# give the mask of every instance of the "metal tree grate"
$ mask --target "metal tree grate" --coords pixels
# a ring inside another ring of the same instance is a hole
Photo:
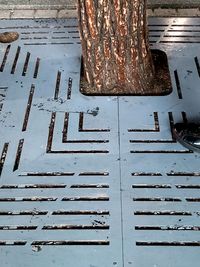
[[[14,30],[20,33],[20,40],[9,45],[1,44],[0,57],[0,183],[0,244],[1,266],[20,267],[44,266],[97,267],[126,266],[147,267],[178,267],[199,266],[200,254],[200,194],[200,180],[199,155],[182,147],[174,140],[171,130],[174,123],[189,120],[200,120],[199,104],[200,100],[200,18],[151,18],[149,24],[151,44],[153,48],[164,50],[168,56],[173,87],[173,93],[167,96],[141,97],[88,97],[80,94],[79,89],[81,51],[77,23],[76,19],[62,20],[2,20],[0,31]]]

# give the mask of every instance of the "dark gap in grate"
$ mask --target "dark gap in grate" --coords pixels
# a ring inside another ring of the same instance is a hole
[[[192,35],[180,35],[182,36],[178,35],[170,35],[168,32],[167,34],[163,36],[166,38],[184,38],[182,39],[187,38],[194,38],[198,40],[198,36]],[[182,32],[183,34],[183,31]]]
[[[131,186],[133,187],[131,188],[140,189],[144,189],[146,188],[149,189],[147,188],[152,189],[169,189],[173,188],[169,185],[152,184],[151,185],[145,184],[135,184]]]
[[[56,112],[52,112],[52,114],[49,129],[49,133],[48,138],[46,151],[47,153],[56,154],[106,154],[110,152],[107,150],[54,150],[53,152],[52,147],[53,135],[54,131],[56,115]],[[90,130],[87,131],[106,131],[108,130],[99,130],[94,129]],[[84,130],[82,131],[86,131],[88,130]]]
[[[183,201],[179,198],[163,198],[157,197],[153,198],[153,197],[151,198],[133,198],[133,201],[148,202],[157,202],[155,201],[162,202],[179,202]]]
[[[1,112],[3,107],[3,103],[0,103],[0,112]]]
[[[200,78],[200,64],[197,57],[194,58],[197,70],[199,76]]]
[[[175,70],[174,73],[176,85],[178,93],[178,95],[179,99],[183,99],[181,86],[180,83],[178,72],[179,71]]]
[[[48,43],[24,43],[25,46],[40,45],[48,45]]]
[[[25,114],[24,119],[23,125],[22,127],[22,131],[26,131],[28,123],[30,113],[32,102],[35,89],[35,86],[32,84],[30,91],[27,105]]]
[[[128,132],[158,132],[160,131],[159,120],[158,116],[158,112],[154,112],[154,121],[155,129],[128,129]]]
[[[15,57],[12,67],[11,72],[11,74],[14,74],[15,72],[16,66],[19,58],[20,50],[21,52],[21,47],[18,46]]]
[[[29,216],[42,215],[47,215],[48,213],[48,211],[40,211],[34,210],[32,211],[0,211],[0,216],[27,216],[31,215]]]
[[[70,100],[71,98],[72,89],[72,85],[73,79],[70,77],[69,76],[68,83],[67,96],[67,100]]]
[[[51,27],[49,26],[44,26],[40,25],[42,26],[14,26],[0,27],[1,30],[6,29],[4,30],[8,29],[6,30],[11,29],[34,29],[47,28],[47,29]]]
[[[200,189],[200,185],[176,185],[175,184],[176,188],[181,189]]]
[[[167,43],[182,44],[187,44],[200,43],[200,41],[176,41],[172,39],[173,40],[165,41],[160,41],[160,43]]]
[[[186,112],[182,112],[183,123],[187,124],[188,122],[187,116]]]
[[[11,45],[8,45],[5,52],[2,63],[0,67],[0,72],[3,72],[4,70],[5,65],[8,57],[8,55],[10,51]]]
[[[160,173],[151,173],[139,172],[135,172],[130,175],[135,176],[151,176],[149,177],[154,176],[162,176],[162,174]]]
[[[53,34],[66,34],[66,32],[64,31],[57,31],[53,32]]]
[[[40,63],[40,58],[37,58],[36,61],[34,73],[33,78],[36,79],[38,75]]]
[[[45,42],[41,43],[24,43],[25,46],[38,46],[42,45],[40,46],[45,45],[73,45],[77,43],[71,42],[58,42],[60,43],[56,42],[45,43],[47,42],[43,43]],[[79,44],[78,42],[77,44]]]
[[[22,76],[26,76],[27,71],[30,58],[30,54],[28,51],[27,53],[24,65],[22,73]]]
[[[0,160],[0,176],[1,176],[5,160],[7,155],[9,143],[5,143],[3,148]]]
[[[62,134],[63,132],[62,138],[62,142],[65,143],[67,142],[68,126],[69,124],[69,113],[67,112],[65,113],[64,122],[63,129]]]
[[[42,227],[42,230],[108,230],[110,227],[107,225],[65,225],[61,224],[63,225],[47,225]]]
[[[200,172],[190,172],[192,173],[186,172],[170,172],[172,173],[167,173],[167,176],[185,176],[183,177],[187,176],[196,177],[200,177]]]
[[[45,37],[22,37],[21,40],[46,40],[49,38]]]
[[[65,241],[58,240],[54,240],[52,241],[49,240],[45,241],[33,241],[31,245],[34,246],[42,245],[43,246],[69,246],[73,245],[77,246],[82,245],[92,245],[90,246],[99,245],[109,245],[110,243],[109,241],[103,240],[95,241],[97,240],[83,240],[69,241],[65,240]]]
[[[194,32],[195,33],[200,32],[200,30],[185,30],[187,29],[182,30],[178,29],[174,29],[172,30],[168,30],[168,32],[180,32],[184,33],[187,32],[185,33],[190,32]],[[188,35],[188,37],[189,37],[189,36]],[[194,37],[195,37],[195,36],[194,35]]]
[[[26,198],[0,198],[0,202],[42,202],[51,201],[55,201],[58,199],[56,198],[40,197],[32,197],[28,198],[28,197]]]
[[[190,197],[192,198],[186,198],[186,201],[189,202],[200,202],[200,198],[194,198]]]
[[[47,153],[56,154],[107,154],[110,152],[107,150],[54,150],[56,151],[51,150],[51,151]]]
[[[109,176],[109,173],[107,172],[83,172],[78,175],[80,176]]]
[[[191,212],[171,211],[136,211],[135,210],[134,215],[145,216],[143,215],[152,216],[192,216],[192,213]]]
[[[130,153],[143,154],[143,153],[148,154],[158,154],[156,153],[163,154],[187,154],[194,153],[193,151],[187,150],[140,150],[142,151],[137,150],[134,150],[130,151]]]
[[[62,134],[63,132],[62,141],[64,143],[107,143],[110,141],[108,140],[68,140],[68,134],[69,118],[69,113],[67,112],[66,114],[65,112],[64,123],[63,129]]]
[[[41,189],[59,188],[66,188],[67,186],[63,184],[24,184],[22,185],[2,185],[1,184],[0,189],[39,189],[43,188]]]
[[[25,25],[27,26],[14,26],[0,27],[0,30],[13,29],[27,29],[25,30],[34,29],[47,29],[51,28],[52,30],[52,27],[47,25],[43,26],[44,25],[36,26],[29,26]],[[78,26],[76,25],[69,25],[63,26],[63,25],[61,26],[54,26],[53,29],[68,28],[78,28]],[[161,26],[160,24],[159,26]],[[37,31],[36,33],[38,33]]]
[[[162,27],[168,27],[170,25],[166,24],[148,24],[148,27],[159,27],[157,26]],[[175,24],[175,26],[176,26],[176,25]]]
[[[0,246],[24,246],[28,243],[26,241],[0,241]]]
[[[79,132],[110,132],[110,129],[85,129],[83,128],[84,120],[84,114],[85,113],[81,112],[79,114]]]
[[[186,246],[191,247],[195,247],[200,246],[200,242],[196,241],[177,241],[169,242],[161,241],[157,242],[143,241],[137,241],[136,244],[138,246],[160,246],[177,247],[181,246],[181,247],[183,246],[188,247]]]
[[[49,128],[49,132],[47,144],[46,152],[49,153],[51,152],[53,137],[54,128],[55,126],[56,112],[52,112],[50,124]]]
[[[21,155],[23,147],[24,141],[24,139],[20,139],[17,150],[15,161],[13,169],[13,172],[17,170],[19,166]]]
[[[182,226],[176,225],[174,226],[135,226],[135,230],[144,231],[200,231],[200,226]]]
[[[89,197],[66,197],[62,198],[62,201],[109,201],[109,197],[91,197],[87,196]]]
[[[68,31],[68,33],[78,33],[79,35],[79,31]]]
[[[168,140],[163,139],[159,140],[130,140],[130,143],[168,143],[172,144],[177,142],[176,141],[173,136],[173,128],[174,122],[172,112],[169,112],[168,115],[169,115],[170,127],[171,131],[172,139]],[[159,126],[159,121],[158,123],[158,128]]]
[[[61,73],[59,70],[57,73],[56,84],[54,98],[54,100],[58,100],[60,86],[61,78]]]
[[[51,38],[56,40],[59,39],[69,39],[71,37],[67,36],[59,36],[57,37],[53,37]]]
[[[171,27],[180,27],[178,26],[185,27],[199,27],[200,25],[198,24],[172,24]]]
[[[31,173],[20,174],[17,176],[27,176],[34,177],[32,176],[46,177],[44,176],[48,177],[51,176],[49,177],[54,176],[74,176],[75,174],[76,173],[68,172],[43,172],[39,173],[37,172],[33,172]]]
[[[45,31],[47,32],[43,31],[39,31],[37,32],[21,32],[22,36],[24,33],[24,35],[29,34],[49,34],[49,32]]]
[[[18,230],[19,232],[19,230],[23,231],[26,230],[24,231],[36,230],[37,228],[37,226],[20,226],[22,225],[18,226],[20,225],[12,226],[8,225],[7,227],[7,225],[3,226],[0,225],[0,230],[10,230],[8,231],[13,230],[11,231],[15,230],[13,231]]]
[[[176,142],[172,140],[164,140],[160,139],[162,140],[129,140],[130,143],[163,143],[161,144],[167,143],[171,143],[169,144],[174,143]]]
[[[73,45],[75,43],[71,42],[63,42],[55,43],[57,42],[52,42],[48,44],[53,45],[69,45],[69,44]]]
[[[102,215],[100,216],[105,215],[110,215],[109,211],[105,211],[105,210],[100,211],[84,210],[72,211],[58,210],[60,211],[56,211],[52,212],[52,215]]]
[[[70,188],[109,188],[109,185],[105,184],[78,184],[74,185],[71,185]]]
[[[173,130],[174,126],[174,122],[173,113],[171,112],[168,113],[169,118],[170,126],[171,135],[174,142],[176,142],[176,140],[174,136]]]

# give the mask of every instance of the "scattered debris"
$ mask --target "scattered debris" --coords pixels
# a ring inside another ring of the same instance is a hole
[[[5,33],[0,33],[0,43],[11,43],[15,41],[19,38],[19,34],[16,32],[3,32]]]

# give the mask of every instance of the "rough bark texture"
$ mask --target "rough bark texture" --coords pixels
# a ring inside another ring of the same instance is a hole
[[[151,90],[155,90],[151,86],[154,75],[154,70],[149,47],[147,30],[146,5],[146,0],[78,0],[78,11],[80,31],[83,55],[84,74],[86,81],[83,85],[83,92],[91,94],[145,94],[149,94]],[[156,94],[158,92],[151,92]]]

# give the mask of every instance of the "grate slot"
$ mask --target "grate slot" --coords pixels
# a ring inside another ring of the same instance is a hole
[[[192,216],[192,213],[191,212],[181,211],[136,211],[135,210],[134,215],[143,216]]]
[[[67,96],[67,100],[70,100],[71,98],[72,91],[72,87],[73,79],[70,77],[69,76],[68,83]]]
[[[86,246],[90,245],[92,246],[105,245],[109,245],[110,243],[109,241],[103,240],[84,240],[70,241],[66,240],[62,241],[58,240],[51,240],[53,241],[47,240],[49,241],[36,241],[32,242],[31,246],[74,246],[72,245],[79,246]]]
[[[15,161],[13,169],[13,172],[17,170],[19,166],[21,155],[23,147],[24,141],[24,139],[20,139],[19,142],[16,155]]]
[[[40,64],[40,58],[37,58],[36,60],[34,72],[33,78],[36,79],[38,76]]]
[[[197,57],[194,58],[197,70],[199,76],[200,78],[200,65]]]
[[[29,211],[27,210],[25,211],[0,211],[0,216],[30,216],[41,215],[41,216],[43,215],[47,215],[48,213],[48,211],[41,211],[33,210]]]
[[[75,174],[76,173],[68,172],[40,172],[42,173],[36,172],[29,172],[27,173],[23,173],[18,175],[21,176],[28,176],[32,177],[35,176],[44,177],[44,178],[46,177],[57,176],[55,177],[60,176],[74,176]]]
[[[47,225],[43,227],[42,230],[108,230],[109,228],[109,226],[107,225]]]
[[[5,51],[5,52],[2,63],[1,64],[0,68],[0,72],[3,72],[4,70],[5,65],[8,57],[8,55],[10,51],[11,45],[8,45]]]
[[[61,73],[59,70],[57,74],[56,84],[54,98],[56,100],[58,100],[60,86],[61,78]]]
[[[161,198],[158,197],[154,198],[133,198],[133,201],[146,202],[180,202],[183,201],[179,198],[163,198],[165,197]]]
[[[104,210],[100,211],[86,210],[82,210],[70,211],[63,210],[59,211],[56,211],[52,212],[52,215],[62,215],[60,216],[65,215],[102,215],[100,216],[104,215],[108,215],[110,214],[109,211]]]
[[[183,225],[179,226],[178,225],[176,226],[135,226],[135,230],[144,231],[200,231],[200,227],[198,226],[181,226]]]
[[[32,102],[35,89],[35,85],[32,84],[30,91],[27,105],[25,115],[23,124],[22,129],[22,131],[26,131],[28,123],[30,113],[31,109]]]
[[[0,160],[0,178],[2,173],[3,168],[6,158],[8,150],[9,143],[5,143],[3,148]]]
[[[179,99],[183,99],[181,86],[180,83],[178,72],[179,71],[175,70],[174,73],[176,84],[178,93]]]
[[[24,64],[23,71],[22,72],[22,76],[26,76],[29,63],[30,59],[30,55],[31,55],[28,51],[26,57]]]
[[[200,246],[200,242],[196,241],[190,241],[192,242],[185,241],[179,242],[173,241],[175,242],[166,242],[162,241],[158,242],[151,242],[141,241],[137,241],[136,244],[138,246],[158,246],[175,247],[198,247]]]
[[[110,141],[108,140],[68,140],[68,136],[69,120],[69,113],[67,112],[66,114],[65,112],[64,123],[62,134],[63,132],[62,141],[64,143],[107,143]],[[96,128],[95,131],[98,131]],[[99,130],[99,131],[103,131],[101,130],[103,129]],[[83,130],[80,131],[83,132]],[[79,124],[80,126],[80,121]],[[87,131],[89,131],[88,129]]]
[[[17,64],[19,57],[21,49],[22,48],[18,46],[15,57],[12,67],[11,72],[11,74],[14,74],[16,69]]]
[[[1,240],[0,242],[0,246],[25,246],[27,243],[27,241],[17,241],[19,240],[13,241],[9,241],[11,240],[7,241],[8,240],[4,241]]]
[[[62,201],[109,201],[109,198],[107,197],[102,196],[101,198],[101,196],[97,197],[86,196],[84,197],[66,197],[62,198]]]
[[[2,185],[1,184],[0,189],[42,189],[59,188],[65,188],[68,186],[64,184],[23,184],[21,185]]]

